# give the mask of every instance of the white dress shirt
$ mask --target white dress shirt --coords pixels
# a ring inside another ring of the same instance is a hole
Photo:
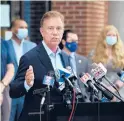
[[[23,39],[20,45],[14,40],[12,40],[13,46],[15,51],[17,64],[19,65],[19,63],[20,59],[23,54]]]
[[[54,70],[59,68],[59,69],[63,68],[63,67],[60,55],[61,51],[58,47],[57,50],[57,52],[55,53],[51,51],[53,50],[50,50],[44,41],[42,42],[44,47],[47,52],[47,53],[50,58],[52,65],[54,69]]]

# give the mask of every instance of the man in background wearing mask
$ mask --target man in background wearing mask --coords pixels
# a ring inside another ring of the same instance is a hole
[[[59,46],[60,46],[60,50],[61,49],[70,56],[70,65],[74,74],[75,75],[76,75],[78,79],[77,82],[82,92],[83,95],[84,93],[87,97],[85,90],[84,84],[80,81],[80,76],[79,78],[80,73],[84,72],[84,73],[89,71],[87,71],[88,69],[88,60],[87,58],[76,53],[76,51],[78,48],[78,37],[76,33],[75,33],[71,30],[65,30],[63,35],[62,40]]]
[[[13,21],[11,25],[12,36],[11,40],[7,41],[9,46],[9,50],[11,54],[11,56],[15,69],[15,76],[18,68],[18,67],[21,56],[23,55],[30,50],[36,46],[36,44],[32,42],[26,41],[25,39],[28,35],[28,28],[27,30],[28,26],[27,23],[22,19],[17,19]],[[16,99],[12,99],[11,107],[10,120],[10,121],[14,121],[18,120],[19,117],[23,107],[24,97],[24,96]],[[16,117],[17,119],[14,118]]]

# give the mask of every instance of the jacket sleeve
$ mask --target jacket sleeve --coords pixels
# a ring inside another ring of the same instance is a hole
[[[27,92],[24,86],[25,79],[25,75],[28,68],[29,68],[29,63],[28,65],[29,59],[28,61],[27,55],[26,57],[25,55],[21,57],[19,67],[16,75],[14,80],[13,81],[10,85],[10,97],[13,98],[18,98],[26,94]]]

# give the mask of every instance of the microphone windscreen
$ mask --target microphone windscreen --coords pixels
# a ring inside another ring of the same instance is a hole
[[[80,79],[84,74],[82,71],[79,75]]]
[[[53,88],[54,82],[54,78],[50,76],[44,76],[43,83],[44,84],[48,86],[52,86]]]

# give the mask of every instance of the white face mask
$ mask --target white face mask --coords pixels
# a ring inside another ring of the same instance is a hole
[[[28,36],[28,29],[20,29],[22,28],[18,29],[18,31],[16,35],[18,38],[18,39],[22,40]]]

